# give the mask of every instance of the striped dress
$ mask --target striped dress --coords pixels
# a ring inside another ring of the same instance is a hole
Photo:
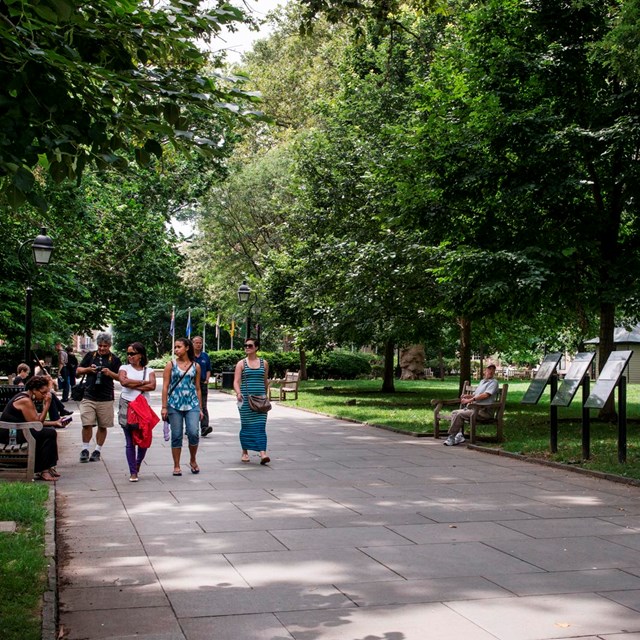
[[[247,359],[245,357],[241,386],[243,401],[239,409],[241,424],[241,429],[239,434],[242,450],[267,451],[266,421],[267,414],[253,411],[249,406],[248,395],[266,395],[265,380],[265,370],[264,359],[260,358],[260,366],[255,369],[249,368]]]

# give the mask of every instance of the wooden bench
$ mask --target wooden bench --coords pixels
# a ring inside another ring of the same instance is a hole
[[[41,422],[33,422],[15,423],[0,421],[0,429],[5,430],[22,431],[27,442],[20,444],[0,444],[0,475],[8,477],[24,478],[27,481],[32,481],[34,476],[35,454],[36,442],[29,429],[38,431],[42,430],[43,426]]]
[[[460,399],[442,400],[435,399],[430,402],[434,408],[434,438],[439,438],[440,434],[440,420],[451,421],[451,413],[441,413],[443,407],[459,405],[456,408],[465,409],[473,409],[474,411],[470,419],[470,440],[471,444],[475,444],[477,437],[476,433],[478,424],[496,424],[496,441],[502,442],[504,438],[504,414],[508,389],[508,384],[504,383],[498,390],[496,399],[493,403],[485,404],[471,403],[467,405],[461,405]],[[467,380],[463,386],[463,391],[461,395],[473,394],[478,385],[471,385]],[[479,414],[480,408],[492,410],[493,417],[489,418],[485,418]]]
[[[286,401],[286,394],[291,393],[295,394],[294,399],[298,400],[298,391],[300,372],[292,372],[286,371],[283,379],[272,380],[269,385],[269,400],[273,399],[272,394],[278,391],[278,399],[282,401]]]
[[[0,421],[0,429],[22,431],[27,441],[19,445],[4,444],[0,443],[0,474],[4,477],[17,478],[32,481],[34,476],[35,454],[35,440],[29,430],[33,429],[38,431],[42,429],[42,424],[38,422],[14,423]],[[0,390],[0,414],[9,401],[18,393],[24,390],[24,386],[8,385],[1,385]]]

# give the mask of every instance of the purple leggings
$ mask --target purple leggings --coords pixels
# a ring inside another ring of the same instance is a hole
[[[145,457],[148,449],[141,447],[137,447],[137,456],[136,453],[136,446],[133,441],[132,430],[127,427],[122,427],[125,437],[125,449],[127,461],[129,466],[129,470],[131,474],[137,474],[140,466]]]

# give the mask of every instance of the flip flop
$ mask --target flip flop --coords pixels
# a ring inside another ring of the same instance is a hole
[[[195,468],[191,463],[189,464],[192,474],[196,474],[200,473],[200,470],[196,463]]]
[[[182,474],[181,470],[177,471],[174,470],[172,475],[175,476],[182,476]]]
[[[269,463],[270,461],[270,457],[268,456],[264,456],[266,457],[261,458],[260,463],[261,465],[265,465]]]
[[[250,457],[247,455],[243,455],[241,459],[241,462],[245,463],[249,463],[250,461]]]
[[[37,476],[37,478],[43,481],[50,482],[56,482],[58,478],[55,477],[51,475],[48,471],[44,471]],[[48,474],[49,477],[45,477],[44,474]]]

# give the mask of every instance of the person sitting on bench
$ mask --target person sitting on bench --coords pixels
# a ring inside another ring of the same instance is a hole
[[[489,405],[496,400],[499,387],[498,381],[494,378],[496,369],[495,365],[491,364],[485,368],[485,375],[473,394],[463,395],[460,399],[461,405],[468,405],[473,403],[481,406],[478,414],[480,418],[493,418],[489,408],[483,409],[482,405]],[[448,438],[442,443],[446,446],[454,446],[463,443],[465,439],[461,432],[465,422],[469,422],[474,412],[473,409],[462,408],[451,412],[451,423],[448,432]]]

